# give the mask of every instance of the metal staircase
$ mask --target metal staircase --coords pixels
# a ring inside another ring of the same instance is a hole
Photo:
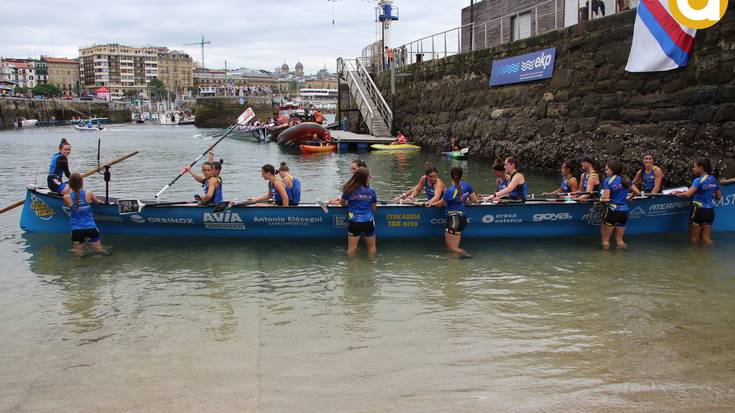
[[[391,110],[377,87],[362,63],[357,59],[348,59],[338,58],[337,63],[338,74],[347,82],[352,97],[364,119],[371,135],[378,137],[386,137],[391,136],[391,128],[393,121],[393,115]]]

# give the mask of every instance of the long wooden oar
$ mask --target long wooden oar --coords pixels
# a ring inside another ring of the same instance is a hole
[[[212,145],[190,164],[188,168],[192,168],[195,164],[205,157],[210,152],[236,128],[240,126],[246,125],[256,116],[251,108],[248,108],[228,130],[215,142]],[[156,201],[160,196],[160,195],[168,189],[186,173],[182,171],[168,184],[159,191],[155,196]]]
[[[99,165],[95,168],[88,171],[82,174],[83,177],[87,177],[98,172],[106,167],[114,165],[127,159],[138,154],[140,152],[136,151],[127,155],[107,163],[103,165]],[[0,210],[0,214],[1,214],[16,208],[24,204],[25,200],[21,200],[4,208]]]

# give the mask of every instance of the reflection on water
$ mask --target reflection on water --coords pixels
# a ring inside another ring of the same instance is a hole
[[[74,259],[67,235],[23,234],[18,229],[18,213],[1,216],[0,280],[0,411],[387,411],[621,411],[728,410],[735,403],[732,347],[735,342],[735,271],[732,266],[735,236],[719,235],[715,248],[691,248],[680,235],[630,238],[628,252],[601,252],[595,238],[466,241],[474,259],[451,259],[436,240],[411,242],[379,241],[377,257],[347,259],[343,242],[255,241],[104,237],[112,256]],[[357,154],[308,157],[279,151],[279,147],[226,140],[226,188],[240,197],[265,190],[257,171],[261,163],[286,160],[305,182],[305,199],[333,197]],[[165,129],[127,127],[129,131],[110,131],[103,145],[112,154],[145,147],[138,160],[116,167],[113,190],[133,194],[156,192],[170,176],[153,176],[152,170],[173,171],[203,145],[193,128]],[[444,175],[454,162],[419,153],[366,155],[379,193],[393,195],[416,183],[428,158],[436,162]],[[55,129],[47,133],[1,133],[0,141],[13,142],[0,185],[7,204],[18,194],[11,178],[23,155],[32,162],[43,162],[60,135]],[[493,185],[484,165],[459,161],[482,191]],[[97,141],[73,135],[75,163],[92,155]],[[168,197],[188,196],[198,189],[193,182],[181,181]],[[533,175],[535,187],[553,187],[555,180]]]

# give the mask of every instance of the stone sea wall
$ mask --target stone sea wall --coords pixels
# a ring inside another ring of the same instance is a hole
[[[0,98],[0,128],[14,128],[13,122],[18,118],[35,119],[42,121],[51,121],[53,117],[57,120],[70,120],[74,117],[84,116],[107,117],[111,123],[129,122],[131,118],[131,110],[123,109],[111,110],[109,103],[74,102],[50,100],[40,100],[17,98]]]
[[[395,128],[403,131],[412,140],[437,151],[446,150],[451,136],[458,136],[474,157],[488,160],[512,154],[520,155],[525,168],[556,170],[563,159],[575,159],[586,153],[602,161],[608,158],[620,158],[628,167],[628,173],[633,174],[645,152],[653,151],[659,164],[667,171],[670,185],[690,181],[690,159],[699,156],[709,157],[722,177],[735,177],[735,5],[732,1],[724,19],[712,28],[698,32],[688,67],[668,72],[650,73],[628,73],[624,71],[632,40],[635,10],[615,15],[532,38],[485,50],[412,65],[398,71],[394,108]],[[541,50],[550,47],[557,47],[554,78],[529,83],[489,88],[492,60]],[[389,74],[384,73],[377,77],[379,86],[389,97]]]
[[[196,117],[195,124],[197,127],[208,128],[223,128],[228,127],[235,123],[236,118],[249,107],[252,107],[257,116],[266,121],[271,116],[273,116],[272,97],[245,97],[245,103],[241,105],[239,101],[240,97],[206,97],[204,98],[197,98],[194,112]]]

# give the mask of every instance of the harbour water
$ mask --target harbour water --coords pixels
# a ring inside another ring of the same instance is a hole
[[[595,238],[466,242],[475,258],[459,260],[448,257],[436,242],[378,242],[378,257],[346,259],[345,243],[135,238],[102,236],[112,256],[73,259],[68,236],[25,234],[18,228],[19,211],[0,215],[0,411],[5,412],[218,412],[241,411],[278,412],[411,412],[728,411],[735,409],[735,299],[735,235],[718,235],[714,248],[690,248],[682,235],[629,238],[629,252],[602,252]],[[22,198],[24,184],[44,185],[48,160],[63,136],[72,141],[71,169],[85,171],[97,165],[97,137],[101,137],[103,161],[137,150],[141,154],[114,167],[111,188],[113,195],[150,198],[209,144],[215,132],[187,127],[112,125],[101,134],[42,128],[0,132],[4,155],[0,172],[0,203],[4,206]],[[425,160],[433,160],[445,178],[452,161],[424,154],[333,154],[307,157],[285,152],[276,145],[226,139],[217,149],[217,157],[226,158],[223,172],[225,197],[241,199],[266,192],[258,171],[262,163],[286,161],[304,184],[304,201],[333,198],[349,174],[349,161],[363,155],[374,174],[372,183],[383,200],[400,193],[419,180]],[[492,179],[486,164],[462,161],[468,179],[481,193],[491,191]],[[165,196],[165,200],[186,200],[200,189],[190,177],[183,177]],[[532,193],[554,189],[556,176],[528,174]],[[101,175],[84,181],[97,194],[105,193]]]

